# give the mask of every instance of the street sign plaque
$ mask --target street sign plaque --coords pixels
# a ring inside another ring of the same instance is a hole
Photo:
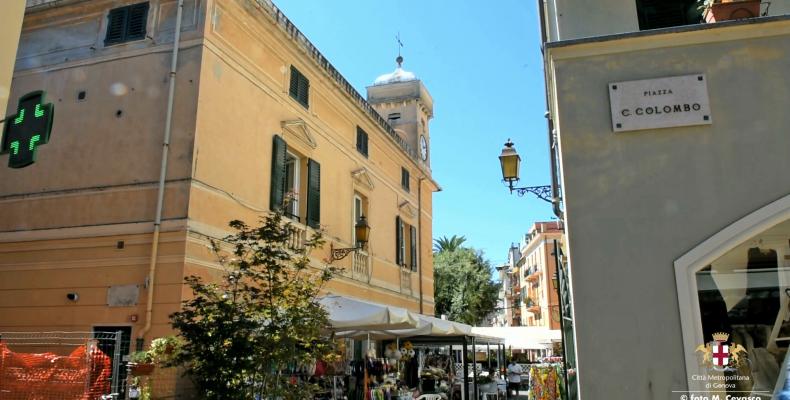
[[[707,88],[707,80],[704,74],[690,75],[631,81],[608,83],[613,132],[712,124],[712,119]]]

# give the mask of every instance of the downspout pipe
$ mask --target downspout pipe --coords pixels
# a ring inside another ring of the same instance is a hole
[[[549,90],[549,86],[548,79],[544,79],[545,85],[545,95],[546,113],[549,149],[550,153],[551,193],[552,199],[551,201],[554,215],[558,217],[560,220],[564,220],[564,214],[560,206],[562,200],[559,191],[559,183],[557,169],[558,164],[557,159],[558,145],[556,142],[553,120],[549,111],[550,107]],[[539,21],[541,40],[541,50],[544,60],[544,77],[547,78],[548,74],[545,56],[545,46],[547,42],[546,27],[546,19],[544,3],[545,0],[538,0]]]
[[[148,288],[145,325],[138,335],[137,342],[138,350],[142,350],[142,345],[146,334],[150,331],[152,324],[152,313],[154,297],[156,266],[157,268],[158,247],[161,225],[164,194],[172,125],[173,107],[175,95],[175,89],[179,48],[181,32],[181,24],[183,5],[184,0],[178,0],[171,65],[169,76],[169,87],[162,155],[158,187],[156,211],[152,240],[147,283]]]
[[[423,275],[422,252],[422,232],[421,228],[422,224],[422,209],[421,205],[422,197],[422,183],[425,178],[421,176],[418,180],[418,211],[417,226],[418,244],[419,242],[418,251],[418,274],[419,296],[419,313],[423,314],[424,309],[423,302]]]

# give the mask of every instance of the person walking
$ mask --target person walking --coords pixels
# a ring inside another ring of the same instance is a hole
[[[511,391],[515,391],[516,398],[519,394],[519,388],[521,384],[521,375],[523,371],[522,366],[517,364],[512,358],[507,368],[507,375],[508,379],[507,388],[507,396],[510,397]]]

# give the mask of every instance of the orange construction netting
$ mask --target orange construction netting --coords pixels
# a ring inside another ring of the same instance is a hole
[[[20,353],[11,351],[4,344],[0,343],[0,400],[98,400],[102,395],[111,393],[110,381],[112,374],[112,366],[110,358],[98,349],[93,349],[88,353],[85,345],[79,346],[67,356],[60,356],[53,353]]]

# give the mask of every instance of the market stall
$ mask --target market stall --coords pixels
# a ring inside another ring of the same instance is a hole
[[[391,397],[411,398],[416,394],[438,393],[449,399],[462,400],[480,398],[480,393],[496,393],[504,389],[504,382],[500,382],[504,369],[504,340],[500,338],[473,334],[471,326],[418,314],[419,322],[417,327],[411,329],[361,330],[337,332],[337,336],[365,341],[369,347],[366,355],[368,360],[381,356],[381,363],[387,365],[365,380],[375,388],[387,391]],[[487,350],[482,360],[475,360],[475,344]],[[373,339],[378,345],[371,345]]]

